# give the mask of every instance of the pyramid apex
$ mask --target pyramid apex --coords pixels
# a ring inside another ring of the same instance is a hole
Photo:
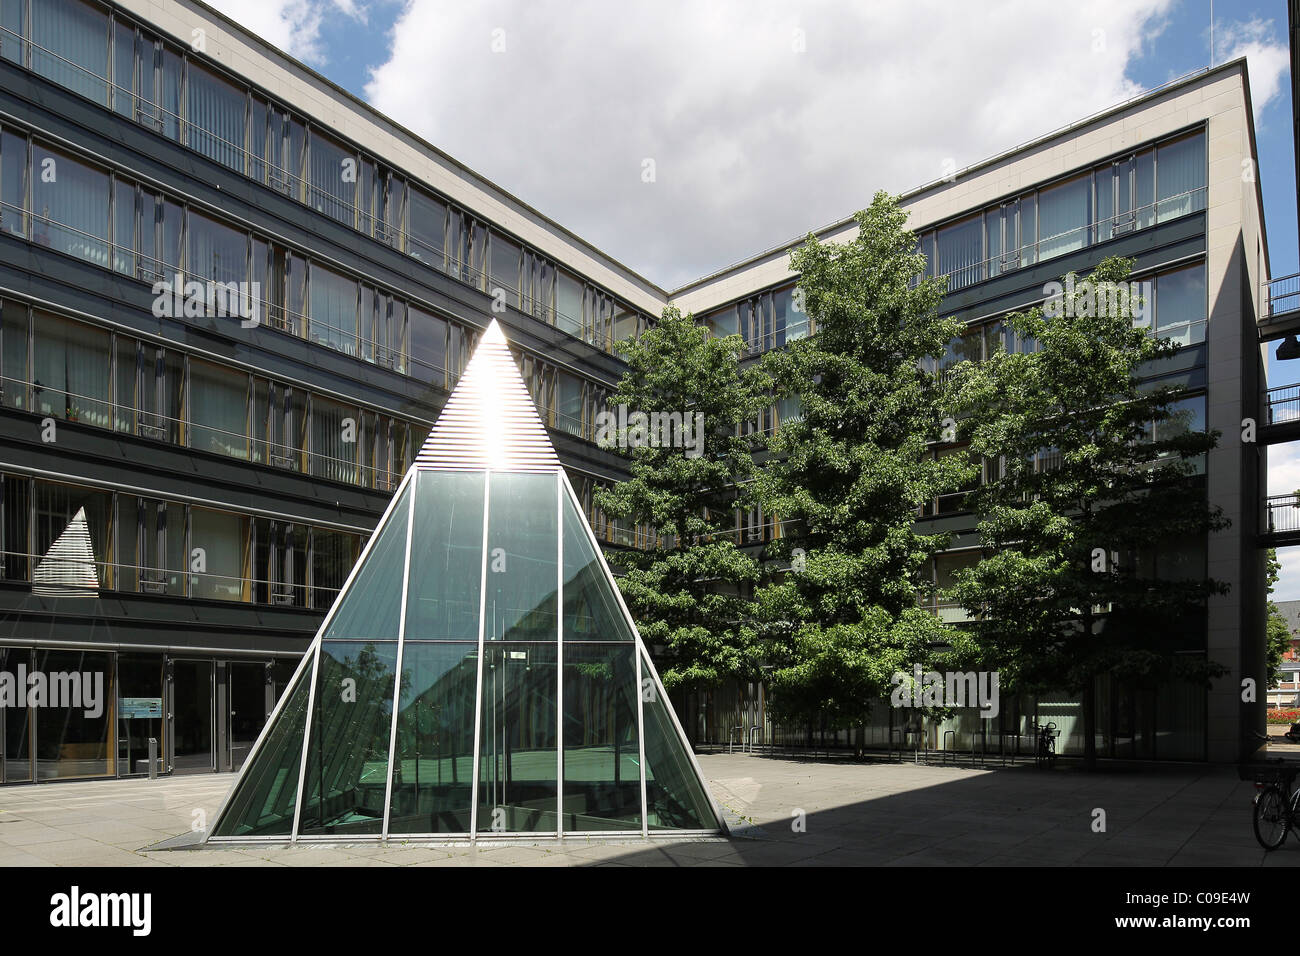
[[[494,317],[482,335],[462,375],[448,399],[434,427],[415,460],[415,465],[448,469],[552,472],[560,470],[560,463],[511,352],[503,329]]]

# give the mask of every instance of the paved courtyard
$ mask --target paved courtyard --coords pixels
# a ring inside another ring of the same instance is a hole
[[[210,819],[235,778],[230,774],[0,788],[0,866],[54,866],[569,865],[695,866],[700,865],[1192,865],[1295,866],[1300,864],[1300,842],[1292,837],[1281,850],[1268,855],[1256,845],[1251,828],[1251,783],[1238,781],[1232,768],[1111,768],[1093,775],[1065,768],[1043,773],[1029,766],[989,770],[888,763],[863,764],[720,754],[699,758],[718,802],[751,825],[752,837],[655,843],[572,840],[471,848],[399,844],[221,848],[163,851],[143,849]],[[1105,832],[1093,831],[1097,810],[1104,811]]]

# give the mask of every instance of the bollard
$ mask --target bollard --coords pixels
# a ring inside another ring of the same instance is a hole
[[[151,780],[157,778],[158,746],[157,738],[151,736],[148,740],[148,775]]]

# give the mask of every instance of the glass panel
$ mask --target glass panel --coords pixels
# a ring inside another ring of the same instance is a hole
[[[358,283],[312,263],[311,268],[310,295],[311,299],[310,322],[310,336],[312,340],[350,355],[357,355],[357,313]]]
[[[1091,187],[1091,175],[1084,176],[1039,192],[1039,255],[1040,261],[1084,247],[1088,241],[1089,202]]]
[[[444,260],[444,237],[446,210],[445,204],[412,187],[410,191],[410,245],[409,252],[411,256],[433,267],[441,268]]]
[[[347,833],[380,833],[382,826],[386,790],[397,642],[346,642],[324,641],[320,649],[319,668],[306,767],[300,834]]]
[[[233,169],[243,171],[246,122],[246,93],[216,75],[202,68],[191,58],[187,77],[188,109],[188,145],[195,150]]]
[[[648,826],[652,829],[719,829],[708,798],[688,756],[687,744],[676,731],[669,712],[669,705],[656,682],[644,683],[651,675],[644,655],[642,659],[644,739]]]
[[[477,668],[477,643],[408,643],[403,645],[401,682],[389,833],[466,833],[470,831]]]
[[[250,596],[245,579],[249,576],[247,570],[248,518],[239,515],[193,507],[190,514],[190,593],[192,597],[214,600],[243,601]]]
[[[988,264],[988,275],[993,276],[999,274],[1002,270],[1002,222],[1003,212],[1006,207],[1001,207],[996,210],[988,212],[985,217],[985,225],[987,241],[986,257]]]
[[[556,403],[555,426],[577,437],[582,437],[583,380],[564,372],[558,372],[555,379]]]
[[[32,181],[32,209],[36,216],[33,227],[33,241],[54,250],[88,260],[104,267],[108,267],[109,203],[109,176],[86,166],[67,156],[35,144],[32,151],[34,168],[37,172]]]
[[[641,828],[640,777],[636,701],[635,649],[631,646],[566,645],[563,652],[564,684],[563,696],[564,718],[564,830],[569,831],[590,831]]]
[[[580,335],[582,330],[582,318],[583,286],[580,280],[568,273],[561,270],[557,272],[556,295],[556,326],[573,335]]]
[[[600,558],[590,541],[584,527],[584,519],[567,493],[563,501],[564,540],[563,547],[564,577],[564,641],[632,642],[633,635],[607,577]]]
[[[115,756],[111,746],[116,707],[112,695],[112,655],[108,653],[36,650],[36,669],[46,674],[48,698],[35,708],[37,737],[36,764],[38,780],[111,775],[115,773]]]
[[[1137,214],[1137,228],[1146,228],[1155,222],[1154,195],[1154,150],[1148,150],[1137,157],[1136,182],[1137,193],[1134,198]]]
[[[485,630],[487,640],[508,640],[555,641],[557,636],[555,597],[557,586],[558,517],[557,476],[553,474],[492,473],[491,478]]]
[[[484,473],[478,472],[418,471],[415,479],[419,482],[418,506],[415,510],[405,640],[478,640],[482,565]]]
[[[1157,205],[1157,220],[1161,221],[1205,208],[1205,162],[1204,135],[1199,133],[1158,147],[1156,159]]]
[[[355,482],[357,478],[357,459],[360,417],[357,409],[317,395],[312,398],[312,455],[310,461],[310,472],[315,475],[339,482]]]
[[[190,211],[188,225],[188,272],[191,277],[205,283],[246,283],[248,279],[248,243],[246,234]],[[241,315],[241,290],[236,284],[224,290],[206,289],[209,315]]]
[[[358,537],[352,534],[317,528],[313,529],[311,546],[312,558],[312,607],[325,611],[331,606],[356,560]]]
[[[556,644],[500,642],[486,646],[483,671],[483,715],[481,729],[477,827],[479,832],[555,832],[557,828]],[[554,485],[554,476],[545,476]]]
[[[411,360],[415,376],[421,380],[442,385],[446,379],[446,349],[447,323],[441,318],[432,315],[414,306],[408,306],[411,346]]]
[[[107,428],[110,424],[110,337],[107,332],[47,313],[33,312],[34,347],[33,356],[33,391],[35,398],[35,411],[40,415]]]
[[[978,281],[982,278],[983,244],[983,223],[979,216],[938,230],[937,236],[938,272],[949,276],[948,291],[953,291]]]
[[[4,782],[9,783],[31,781],[30,737],[32,709],[25,707],[14,707],[5,709],[3,716],[5,730],[4,739]],[[0,667],[13,674],[20,665],[30,670],[32,666],[31,651],[25,648],[2,648],[0,652]]]
[[[248,443],[246,438],[248,399],[248,375],[230,369],[192,358],[190,365],[190,399],[191,447],[228,456],[244,459],[248,457]]]
[[[401,593],[412,485],[408,484],[383,527],[377,530],[378,537],[348,590],[344,592],[341,603],[324,636],[325,640],[354,639],[396,640],[399,632]]]
[[[353,209],[357,183],[357,159],[354,153],[342,145],[328,138],[314,128],[311,132],[310,155],[310,179],[309,204],[316,210],[350,226],[354,222]]]
[[[22,409],[29,407],[30,399],[27,385],[30,381],[28,367],[29,352],[28,331],[28,310],[26,306],[11,300],[5,300],[0,305],[0,350],[3,354],[2,360],[3,380],[0,384],[0,397],[4,406]]]
[[[37,0],[30,5],[33,44],[31,65],[37,73],[102,104],[107,103],[108,49],[108,18],[104,12],[80,0]]]
[[[27,235],[27,225],[25,211],[27,207],[27,139],[6,131],[0,139],[0,230],[20,236]]]
[[[1183,344],[1204,341],[1207,309],[1206,274],[1205,264],[1198,264],[1191,267],[1163,274],[1156,278],[1156,329],[1159,337],[1173,339]]]
[[[20,65],[23,63],[23,44],[20,39],[26,32],[24,20],[25,0],[0,0],[0,55]]]
[[[491,237],[491,254],[489,290],[498,287],[506,291],[506,301],[514,304],[518,303],[517,293],[519,289],[520,247],[503,236],[493,233]]]
[[[310,686],[311,668],[310,664],[288,693],[288,699],[240,782],[223,816],[214,825],[213,836],[288,836],[292,831]]]
[[[116,271],[129,275],[135,275],[134,256],[133,256],[136,213],[135,204],[135,186],[116,178],[113,183],[113,240],[114,250],[113,267]]]

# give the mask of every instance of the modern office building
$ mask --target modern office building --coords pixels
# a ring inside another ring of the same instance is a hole
[[[595,417],[623,371],[612,344],[638,334],[670,303],[699,316],[720,334],[741,332],[754,356],[814,331],[794,307],[786,245],[675,291],[655,285],[216,12],[193,0],[0,0],[0,604],[0,671],[106,676],[102,707],[63,707],[32,699],[3,705],[3,783],[146,772],[146,740],[158,739],[163,771],[235,769],[243,760],[492,317],[500,322],[574,490],[606,547],[640,546],[652,532],[607,521],[590,506],[592,487],[624,477],[622,459],[593,444]],[[1166,759],[1233,760],[1263,712],[1240,701],[1239,681],[1262,667],[1262,558],[1257,548],[1264,451],[1238,440],[1241,418],[1258,414],[1264,375],[1255,318],[1268,267],[1245,64],[1239,60],[1190,77],[905,195],[932,269],[951,276],[945,308],[971,327],[944,362],[979,357],[1002,336],[998,316],[1042,299],[1044,283],[1116,253],[1137,258],[1136,279],[1152,283],[1155,331],[1189,345],[1172,365],[1152,372],[1182,385],[1192,420],[1224,432],[1199,480],[1233,526],[1168,558],[1201,563],[1232,588],[1186,636],[1185,653],[1212,655],[1231,671],[1211,689],[1103,687],[1103,754]],[[757,726],[764,741],[804,732],[770,726],[760,686],[699,692],[677,702],[689,735],[699,743],[726,742],[734,726]],[[938,586],[974,554],[973,521],[956,498],[936,501],[921,520],[957,532],[955,547],[934,566]],[[781,530],[780,522],[758,512],[737,516],[737,539],[758,549]],[[996,732],[1038,714],[1069,722],[1077,701],[1026,701]],[[753,428],[773,429],[797,407],[772,407]],[[849,219],[820,231],[828,239],[853,235]]]

